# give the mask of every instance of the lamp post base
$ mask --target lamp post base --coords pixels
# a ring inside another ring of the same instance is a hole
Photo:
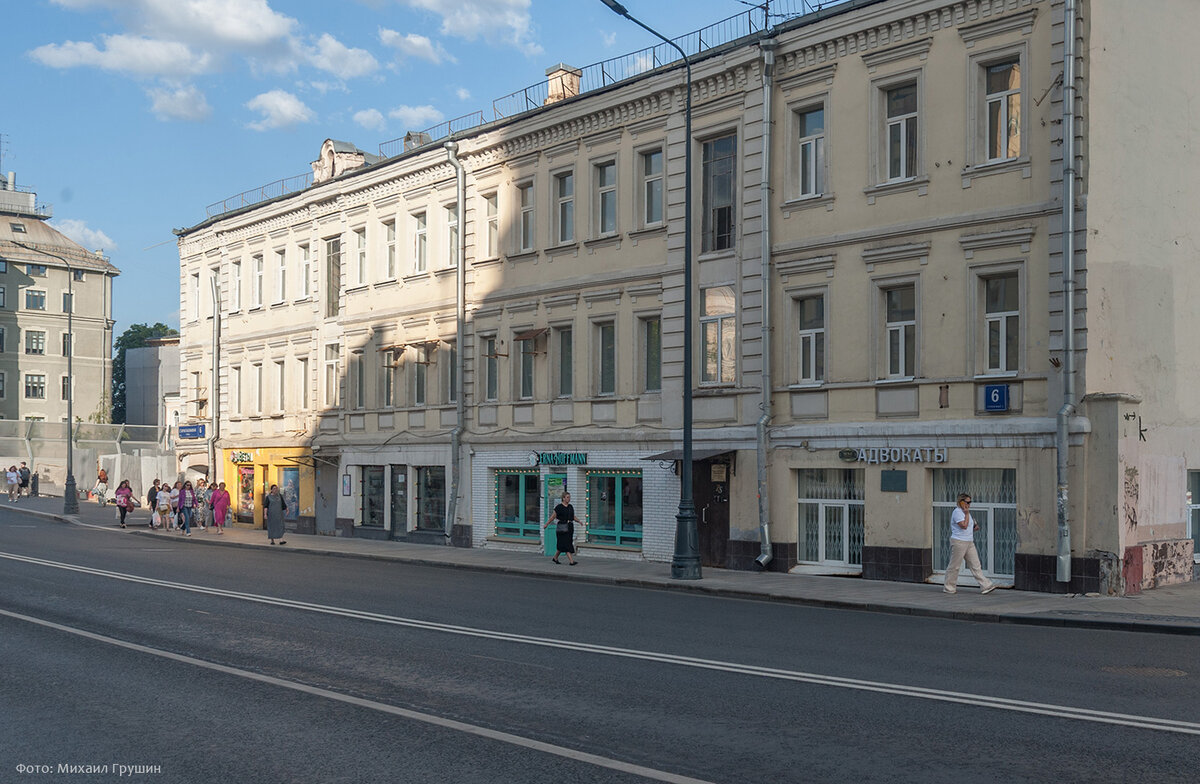
[[[64,496],[63,513],[66,515],[73,515],[78,514],[79,510],[77,487],[73,473],[68,473],[64,485]]]
[[[696,580],[702,579],[700,558],[698,548],[697,520],[694,508],[685,508],[681,503],[681,508],[676,517],[677,524],[676,533],[676,547],[671,570],[671,579]]]

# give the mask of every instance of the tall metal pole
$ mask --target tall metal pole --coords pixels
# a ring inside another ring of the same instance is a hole
[[[692,480],[693,467],[692,454],[693,417],[692,382],[693,336],[692,207],[692,81],[690,59],[681,47],[631,15],[623,5],[615,0],[600,0],[609,8],[645,30],[679,52],[685,64],[686,85],[684,142],[685,150],[684,284],[683,313],[684,326],[683,387],[682,393],[683,435],[680,498],[676,518],[677,523],[674,554],[671,571],[671,578],[697,580],[702,578]]]
[[[66,438],[67,442],[66,469],[66,477],[64,483],[63,515],[73,515],[79,512],[77,489],[73,469],[73,442],[74,438],[73,403],[73,356],[74,352],[73,329],[73,313],[74,309],[73,286],[74,272],[71,263],[64,257],[14,241],[14,244],[29,251],[59,259],[68,269],[68,298],[71,304],[68,310],[67,353],[67,421]]]

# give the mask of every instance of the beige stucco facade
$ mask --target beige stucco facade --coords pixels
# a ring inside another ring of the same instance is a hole
[[[871,579],[942,580],[949,515],[957,492],[973,493],[986,571],[996,580],[1035,590],[1129,592],[1191,578],[1195,530],[1186,491],[1200,484],[1197,372],[1186,360],[1196,317],[1184,268],[1195,248],[1187,219],[1196,200],[1187,115],[1177,109],[1197,70],[1171,56],[1200,9],[1180,0],[1137,11],[1118,1],[1080,2],[1075,276],[1076,410],[1070,420],[1067,488],[1072,582],[1055,581],[1058,510],[1056,416],[1063,405],[1062,154],[1063,3],[1052,0],[882,0],[797,19],[694,59],[692,137],[686,140],[679,64],[454,135],[466,189],[461,204],[452,157],[440,142],[325,176],[304,191],[217,217],[179,233],[184,304],[181,388],[193,391],[195,422],[213,416],[221,449],[305,449],[315,530],[484,547],[542,549],[537,529],[564,481],[589,529],[579,542],[599,555],[669,561],[673,552],[682,418],[684,162],[689,143],[693,156],[695,490],[706,566],[852,574]],[[220,288],[219,371],[214,384],[211,277]],[[457,320],[456,238],[463,238],[463,322]],[[317,162],[351,145],[327,141]],[[760,422],[768,374],[770,415]]]

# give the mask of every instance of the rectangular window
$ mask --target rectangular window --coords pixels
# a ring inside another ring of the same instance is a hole
[[[487,337],[483,339],[485,384],[484,399],[488,401],[496,401],[498,396],[498,369],[497,342],[495,337]]]
[[[274,252],[275,272],[275,294],[276,292],[275,303],[281,303],[287,300],[287,262],[285,250],[279,249]],[[196,277],[196,287],[198,291],[198,274]]]
[[[367,268],[367,236],[365,228],[354,231],[356,247],[356,285],[366,285],[368,275]]]
[[[612,322],[596,324],[596,370],[597,374],[596,393],[600,395],[615,395],[616,369],[615,336],[615,326]]]
[[[701,311],[700,324],[702,336],[702,350],[703,362],[701,382],[712,384],[729,384],[735,382],[736,344],[736,303],[733,288],[729,286],[719,286],[701,290]]]
[[[241,381],[242,372],[239,366],[230,367],[228,395],[231,402],[232,412],[234,416],[241,416],[243,408],[242,404]]]
[[[6,399],[6,375],[4,372],[0,372],[0,399]]]
[[[798,175],[799,183],[799,196],[803,197],[823,194],[824,183],[825,151],[825,139],[824,106],[818,106],[797,112],[797,119],[799,138]]]
[[[4,353],[6,350],[6,331],[4,327],[0,327],[0,353]]]
[[[325,240],[326,266],[326,283],[325,314],[326,318],[337,316],[340,312],[341,275],[342,257],[341,239],[336,237]]]
[[[385,279],[390,280],[395,279],[397,274],[396,221],[390,221],[384,224],[386,241],[386,256]]]
[[[457,262],[457,255],[459,244],[459,229],[458,208],[457,204],[453,204],[446,207],[447,242],[447,252],[446,267],[451,268],[456,266]]]
[[[71,355],[71,343],[72,345],[71,337],[72,337],[71,333],[61,333],[61,356],[66,357]]]
[[[310,405],[309,391],[311,382],[309,374],[309,361],[308,357],[298,357],[297,362],[298,371],[297,373],[300,384],[300,407],[302,411],[307,411]]]
[[[82,270],[76,269],[72,270],[73,276],[73,280],[76,282],[81,282],[85,280],[85,272]]]
[[[230,305],[232,312],[237,312],[241,310],[242,306],[242,263],[238,261],[232,263],[230,272],[232,293]]]
[[[45,399],[46,395],[46,378],[44,374],[27,374],[25,377],[25,398],[30,399]]]
[[[301,260],[300,271],[300,295],[302,299],[307,298],[311,296],[312,261],[310,247],[307,243],[299,246]]]
[[[972,469],[933,469],[933,548],[932,557],[934,570],[944,572],[949,563],[950,549],[951,516],[957,504],[957,494],[966,493],[971,496],[970,514],[978,529],[974,531],[974,540],[984,573],[992,576],[1011,577],[1015,570],[1015,555],[1018,541],[1016,469],[976,468]]]
[[[457,345],[454,343],[449,343],[448,351],[445,352],[446,356],[445,362],[440,364],[446,364],[446,370],[443,376],[445,383],[445,400],[448,404],[457,402],[457,375],[458,371],[457,362]]]
[[[554,329],[554,342],[556,347],[557,383],[557,388],[556,392],[558,397],[569,397],[573,395],[573,332],[570,326]]]
[[[642,199],[642,216],[643,226],[654,226],[661,225],[664,219],[664,185],[663,154],[662,149],[644,152],[640,156],[640,171],[642,179],[641,195]]]
[[[380,369],[381,389],[381,403],[383,407],[395,407],[399,405],[396,394],[396,384],[399,371],[400,357],[402,350],[394,348],[381,352],[382,362]]]
[[[556,209],[555,214],[555,243],[561,244],[573,241],[574,237],[574,201],[573,172],[567,171],[554,176],[554,189]]]
[[[0,285],[0,308],[6,308],[6,288]]]
[[[533,338],[514,341],[517,347],[519,364],[518,395],[519,399],[526,400],[534,398],[534,369],[536,354]]]
[[[46,335],[45,331],[25,330],[25,354],[30,355],[44,355],[46,351]]]
[[[916,336],[915,286],[908,285],[884,291],[886,316],[887,364],[887,378],[912,378],[915,374]]]
[[[60,392],[62,401],[67,401],[70,395],[70,378],[67,376],[61,376],[61,388]]]
[[[496,522],[496,535],[528,539],[536,542],[541,540],[540,485],[540,475],[535,471],[516,471],[496,470],[495,482]]]
[[[416,359],[413,376],[414,383],[413,402],[414,406],[425,406],[427,401],[428,373],[429,366],[432,362],[434,349],[430,344],[422,344],[416,347]]]
[[[661,318],[657,317],[641,319],[642,343],[642,369],[643,391],[649,393],[661,392],[662,339],[661,324]]]
[[[69,313],[73,312],[73,292],[63,292],[62,297],[62,313]]]
[[[643,532],[643,485],[641,472],[588,471],[585,504],[587,511],[587,542],[596,544],[619,547],[641,547]]]
[[[888,175],[889,180],[907,179],[917,175],[918,111],[917,88],[916,82],[886,90],[885,96],[886,108],[886,140]]]
[[[991,162],[1018,158],[1021,153],[1021,85],[1019,60],[1013,60],[985,66],[987,133],[987,160]]]
[[[325,347],[325,367],[324,404],[326,408],[337,408],[340,404],[339,386],[340,382],[340,344],[330,344]]]
[[[264,382],[263,367],[262,363],[254,363],[252,366],[252,377],[253,389],[252,393],[253,411],[254,415],[261,415],[263,411],[264,393]]]
[[[27,264],[27,275],[30,277],[47,277],[47,266],[42,264]]]
[[[423,212],[414,215],[413,254],[413,272],[418,273],[426,272],[427,266],[428,241],[427,236],[427,215]]]
[[[385,466],[362,466],[361,471],[362,490],[361,497],[361,521],[363,526],[373,527],[382,529],[385,525]]]
[[[861,566],[865,521],[865,471],[861,469],[802,469],[797,471],[800,545],[800,560],[807,563],[846,566]]]
[[[617,233],[617,166],[613,160],[595,165],[594,170],[595,229],[598,236],[607,236]]]
[[[192,320],[200,320],[200,273],[196,272],[189,276],[189,292],[188,296],[190,308],[190,316]],[[68,300],[70,295],[64,294],[64,312],[69,312],[69,304]]]
[[[1019,300],[1018,275],[1014,273],[985,279],[985,329],[987,345],[987,372],[992,373],[1004,373],[1017,372],[1019,365]]]
[[[259,254],[252,257],[252,289],[251,293],[252,297],[251,307],[260,307],[264,301],[264,260],[262,255]]]
[[[519,251],[524,252],[532,251],[535,246],[535,202],[533,184],[529,183],[518,187],[520,202],[520,224]]]
[[[823,294],[799,298],[796,303],[799,325],[799,349],[798,353],[799,365],[798,381],[803,382],[819,382],[825,380],[825,319]]]
[[[415,471],[415,527],[419,530],[433,530],[440,531],[444,529],[446,513],[446,483],[444,466],[416,466]]]
[[[45,290],[26,289],[25,304],[26,309],[31,310],[38,310],[42,311],[46,310],[46,294]]]
[[[731,135],[705,142],[702,149],[702,252],[711,252],[732,248],[734,243],[735,221],[734,196],[735,186],[736,135]]]
[[[350,396],[352,408],[357,409],[365,409],[365,365],[362,351],[353,351],[350,355]]]
[[[207,413],[207,396],[206,391],[202,386],[201,377],[201,373],[197,372],[192,372],[192,398],[196,403],[196,411],[198,417],[204,417]]]
[[[486,258],[496,258],[499,254],[499,229],[498,194],[493,193],[484,197],[486,226],[486,242],[485,246]]]
[[[286,396],[287,384],[285,362],[284,360],[278,360],[274,362],[275,375],[276,413],[284,413],[287,409],[287,403]]]

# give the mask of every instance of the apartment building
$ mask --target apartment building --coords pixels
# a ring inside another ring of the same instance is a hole
[[[1034,590],[1127,593],[1192,578],[1200,516],[1200,394],[1185,350],[1198,325],[1187,275],[1196,181],[1179,148],[1191,129],[1176,103],[1197,69],[1173,58],[1200,7],[1176,0],[1137,10],[1114,0],[851,0],[779,22],[692,55],[691,138],[685,136],[683,63],[679,61],[589,89],[585,72],[561,64],[548,70],[544,106],[433,140],[416,135],[410,149],[382,160],[327,139],[308,187],[180,230],[182,299],[181,388],[195,390],[189,416],[214,423],[220,479],[238,484],[240,519],[260,525],[259,497],[271,483],[290,489],[297,529],[540,552],[540,528],[561,489],[569,489],[587,529],[581,544],[591,556],[671,560],[678,498],[684,329],[694,330],[694,486],[704,566],[860,576],[872,579],[940,582],[947,562],[950,513],[959,492],[971,493],[984,569],[996,581]],[[683,322],[684,232],[693,237],[694,319]],[[694,225],[684,226],[684,162],[691,147]]]
[[[67,419],[68,384],[73,377],[73,414],[77,420],[107,423],[110,411],[112,330],[112,282],[119,272],[100,251],[86,250],[46,223],[53,215],[49,205],[39,204],[35,191],[18,185],[13,172],[0,179],[0,418],[38,423],[28,437],[62,439],[66,435],[60,430]]]

